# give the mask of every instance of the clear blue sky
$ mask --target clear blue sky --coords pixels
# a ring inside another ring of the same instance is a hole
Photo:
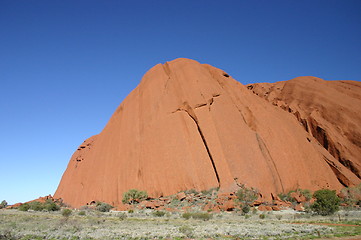
[[[330,80],[361,80],[361,0],[293,0],[275,1],[265,0],[231,0],[133,1],[109,0],[105,1],[79,0],[44,1],[40,0],[0,0],[0,201],[5,199],[10,203],[22,202],[56,192],[56,188],[72,154],[83,140],[101,131],[118,105],[140,81],[143,74],[154,65],[181,57],[191,58],[223,69],[240,82],[244,83],[281,81],[304,75],[311,75]]]

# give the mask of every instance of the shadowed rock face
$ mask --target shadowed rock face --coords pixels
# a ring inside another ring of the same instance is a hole
[[[224,192],[236,190],[239,184],[257,188],[265,199],[271,199],[272,194],[299,188],[314,190],[322,188],[340,189],[344,185],[360,183],[360,179],[347,167],[321,146],[315,138],[304,128],[294,116],[257,96],[222,70],[187,59],[177,59],[163,64],[158,64],[147,72],[140,83],[119,106],[101,133],[85,141],[73,155],[54,196],[75,207],[82,206],[94,200],[104,201],[116,206],[121,204],[122,194],[126,191],[133,188],[147,191],[150,196],[156,197],[170,195],[186,189],[206,190],[218,186]]]
[[[324,149],[328,151],[337,161],[356,175],[360,180],[361,176],[361,82],[351,81],[327,81],[314,77],[299,77],[292,80],[274,83],[260,83],[247,85],[247,88],[257,95],[267,100],[275,106],[277,106],[294,115],[304,128],[304,130],[314,137]],[[352,182],[329,163],[331,168],[344,186],[349,186]]]

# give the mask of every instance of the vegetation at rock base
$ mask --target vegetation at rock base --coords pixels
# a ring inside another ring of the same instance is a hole
[[[52,200],[49,199],[44,202],[35,201],[27,203],[25,203],[19,206],[18,209],[21,211],[27,211],[31,209],[31,210],[38,211],[58,211],[60,210],[60,206]]]
[[[157,211],[159,210],[155,211],[151,214],[153,214],[153,216],[158,217],[162,217],[167,213],[163,211]]]
[[[295,189],[297,190],[292,190],[286,193],[282,193],[278,194],[278,197],[283,201],[290,202],[294,204],[298,202],[297,201],[293,196],[292,198],[292,193],[298,193],[300,195],[305,197],[306,201],[308,201],[312,198],[312,194],[310,190],[306,189]]]
[[[260,214],[254,215],[241,215],[237,212],[214,212],[209,220],[204,222],[209,216],[200,211],[189,212],[190,220],[183,218],[180,212],[167,213],[161,218],[154,218],[152,209],[135,210],[133,214],[125,212],[114,212],[102,213],[93,209],[86,210],[86,217],[77,215],[81,210],[72,210],[72,214],[67,217],[63,216],[62,211],[53,212],[43,211],[39,212],[33,211],[23,212],[13,209],[0,211],[0,239],[28,240],[33,239],[71,240],[80,239],[96,240],[107,239],[183,239],[187,238],[198,239],[296,239],[331,238],[337,236],[361,235],[361,211],[353,210],[347,211],[343,210],[333,216],[323,216],[293,212],[263,213],[265,219],[260,219]],[[331,223],[349,224],[348,226],[316,225]]]
[[[323,216],[330,215],[338,211],[339,207],[340,200],[338,196],[336,195],[336,191],[332,190],[324,189],[316,191],[313,195],[313,197],[317,200],[311,205],[311,209],[316,213]]]
[[[244,186],[246,185],[241,185],[241,189],[238,190],[235,194],[240,205],[242,212],[242,214],[246,214],[249,213],[250,209],[251,209],[250,206],[255,200],[257,200],[259,194],[257,189],[252,188],[248,188]]]
[[[131,204],[138,203],[143,200],[147,199],[148,195],[146,191],[142,191],[135,189],[130,189],[130,190],[124,193],[123,196],[122,202],[125,204]]]
[[[361,206],[361,184],[358,185],[346,188],[343,188],[341,191],[341,195],[343,195],[342,203],[344,203],[348,205],[348,206],[352,206],[357,205]]]
[[[25,203],[21,205],[17,208],[21,211],[27,211],[31,208],[30,207],[29,203]]]
[[[95,210],[96,209],[97,211],[104,212],[109,212],[113,207],[114,209],[114,207],[107,203],[102,202],[98,201],[96,204]]]

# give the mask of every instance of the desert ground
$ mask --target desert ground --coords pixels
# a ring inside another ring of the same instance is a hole
[[[0,213],[0,239],[28,240],[33,239],[115,239],[336,239],[361,239],[361,210],[342,210],[333,215],[325,217],[313,215],[306,213],[300,213],[293,210],[271,211],[267,212],[253,211],[246,215],[237,212],[203,213],[209,217],[199,219],[187,218],[180,212],[161,212],[148,209],[126,212],[114,211],[103,213],[92,210],[72,210],[71,215],[67,217],[63,215],[62,211],[50,212],[38,212],[32,211],[24,212],[13,209],[2,209]]]

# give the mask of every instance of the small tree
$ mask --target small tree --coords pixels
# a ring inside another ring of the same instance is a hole
[[[125,204],[131,204],[138,203],[143,200],[145,200],[148,196],[146,191],[142,191],[135,189],[130,189],[130,190],[124,193],[123,196],[122,202]]]
[[[316,191],[313,195],[313,197],[317,200],[311,205],[311,209],[317,213],[317,214],[325,216],[326,215],[330,215],[338,211],[339,207],[340,200],[336,194],[336,191],[332,190],[324,189]]]
[[[5,208],[9,205],[8,204],[7,201],[3,200],[0,205],[0,209]]]

